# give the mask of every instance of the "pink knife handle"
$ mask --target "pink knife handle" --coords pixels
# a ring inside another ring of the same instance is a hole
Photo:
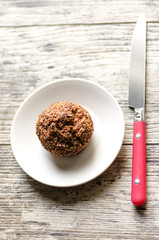
[[[133,141],[133,151],[132,170],[132,180],[131,199],[132,203],[136,206],[140,206],[144,204],[146,200],[146,125],[144,121],[136,121],[135,123],[134,121]]]

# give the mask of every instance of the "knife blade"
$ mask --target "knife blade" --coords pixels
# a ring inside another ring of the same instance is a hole
[[[138,20],[135,27],[132,40],[132,44],[130,64],[129,79],[129,90],[128,101],[129,107],[133,108],[135,113],[133,131],[133,146],[132,167],[132,174],[131,195],[131,199],[132,203],[136,206],[140,206],[144,204],[146,200],[146,135],[145,112],[145,73],[146,51],[146,18],[142,16]]]

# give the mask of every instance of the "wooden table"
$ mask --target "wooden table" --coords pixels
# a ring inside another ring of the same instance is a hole
[[[159,5],[159,0],[114,0],[110,1],[104,0],[99,1],[95,0],[49,0],[45,1],[39,0],[0,0],[0,79],[1,83],[0,126],[0,187],[1,191],[0,198],[0,239],[5,240],[21,239],[25,240],[44,239],[64,239],[68,240],[83,239],[113,240],[117,239],[158,240],[159,236],[159,93],[159,17],[158,13]],[[117,158],[107,171],[94,180],[81,186],[70,188],[58,188],[46,186],[37,182],[26,175],[17,163],[13,155],[10,144],[10,131],[13,118],[20,104],[34,90],[46,83],[59,79],[78,79],[91,80],[100,84],[110,91],[117,99],[124,113],[126,129],[124,141],[120,152]],[[147,132],[147,202],[143,207],[135,208],[130,201],[131,187],[132,139],[132,130],[134,114],[132,110],[128,108],[128,77],[131,41],[136,20],[140,14],[145,14],[147,21],[147,71],[146,104]]]

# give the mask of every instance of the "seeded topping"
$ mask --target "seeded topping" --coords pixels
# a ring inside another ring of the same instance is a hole
[[[94,130],[93,126],[93,122],[87,110],[78,104],[70,102],[63,101],[61,102],[53,103],[39,115],[39,118],[36,124],[36,133],[40,141],[44,148],[53,154],[57,156],[71,156],[75,155],[80,152],[85,148],[86,148],[89,143]]]

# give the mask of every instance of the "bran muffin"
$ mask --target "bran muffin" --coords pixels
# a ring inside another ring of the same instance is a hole
[[[40,114],[38,120],[36,124],[36,133],[43,147],[51,153],[57,156],[64,156],[62,157],[72,156],[77,154],[87,147],[91,139],[94,130],[93,123],[91,117],[86,109],[79,105],[80,104],[64,101],[61,102],[53,103]]]

